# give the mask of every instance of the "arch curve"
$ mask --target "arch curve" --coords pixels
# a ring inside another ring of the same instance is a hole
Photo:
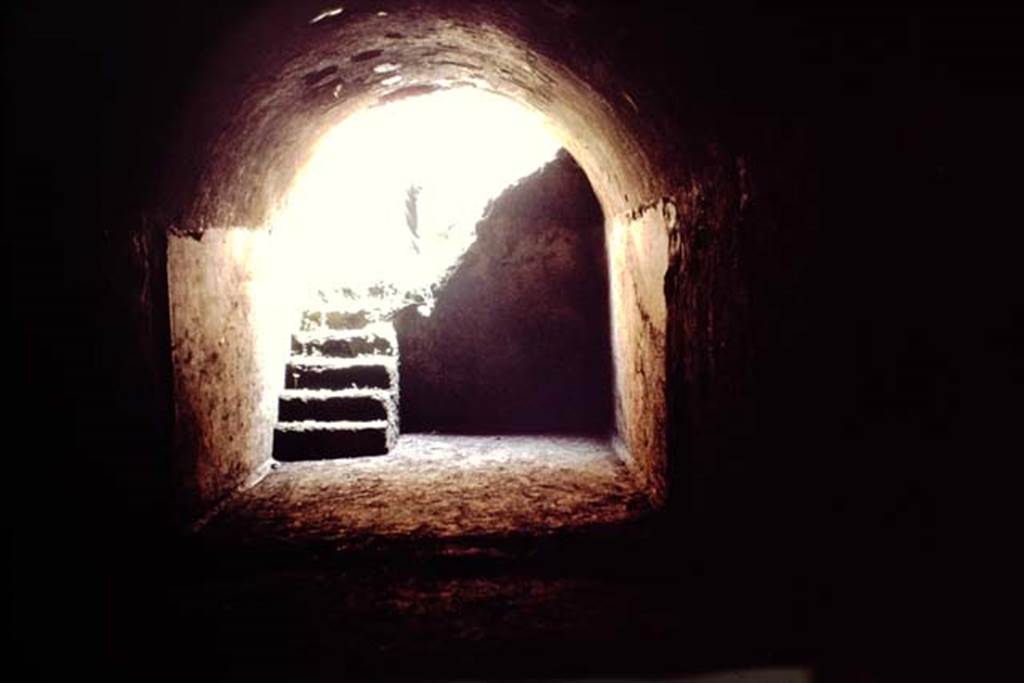
[[[564,3],[560,14],[551,3],[458,3],[392,2],[385,9],[370,9],[370,2],[346,3],[343,11],[311,24],[312,19],[325,13],[320,3],[302,2],[283,7],[271,3],[235,32],[209,67],[204,83],[196,90],[185,125],[186,149],[199,149],[199,158],[184,172],[171,170],[171,188],[183,210],[178,228],[182,232],[198,233],[211,226],[261,226],[285,193],[316,140],[347,115],[362,108],[440,88],[469,85],[504,95],[540,112],[551,122],[590,180],[606,214],[613,217],[666,194],[667,186],[652,166],[648,134],[633,98],[624,90],[616,94],[612,83],[583,80],[572,66],[546,54],[547,43],[571,28]]]
[[[396,0],[378,3],[354,2],[325,9],[320,3],[268,3],[235,31],[212,62],[185,118],[183,152],[168,161],[168,199],[179,219],[171,228],[168,263],[178,415],[183,415],[177,447],[186,473],[182,485],[194,509],[202,511],[269,458],[278,378],[275,343],[254,329],[267,314],[269,291],[279,288],[259,273],[260,235],[322,135],[354,111],[438,88],[468,85],[501,94],[543,114],[586,174],[603,209],[608,253],[613,365],[615,444],[656,502],[666,493],[666,317],[665,284],[675,212],[670,201],[669,175],[657,169],[651,124],[641,117],[638,104],[607,72],[573,63],[573,51],[556,47],[574,38],[579,9],[574,2],[505,3]],[[217,415],[234,414],[242,426],[230,439],[217,433]],[[222,380],[214,385],[203,362],[215,364]]]

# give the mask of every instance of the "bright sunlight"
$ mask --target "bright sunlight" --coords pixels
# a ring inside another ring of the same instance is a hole
[[[427,313],[435,287],[475,240],[475,227],[490,200],[552,159],[562,145],[539,114],[496,94],[466,87],[411,98],[354,113],[325,135],[296,179],[273,225],[290,245],[288,257],[309,294],[328,302],[342,296],[357,299],[364,307],[371,292],[379,309],[420,302]]]

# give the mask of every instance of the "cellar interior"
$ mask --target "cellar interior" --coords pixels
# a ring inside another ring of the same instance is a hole
[[[5,23],[5,214],[16,399],[11,421],[25,440],[11,461],[14,559],[8,566],[20,651],[35,670],[247,680],[598,678],[701,680],[750,672],[751,680],[914,680],[943,670],[953,651],[936,647],[955,602],[937,576],[939,464],[967,453],[1004,450],[997,425],[1013,423],[1020,364],[1014,250],[996,245],[1015,174],[1004,173],[1020,114],[1013,12],[847,6],[781,13],[743,3],[373,0],[332,3],[230,0],[136,10],[66,3],[15,5]],[[431,104],[471,93],[531,120],[550,137],[536,157],[495,110],[460,121],[428,114]],[[364,131],[330,147],[347,124],[402,109],[414,118],[380,139]],[[430,150],[419,180],[400,154],[421,143]],[[438,190],[442,164],[457,179]],[[448,215],[443,201],[474,199]]]

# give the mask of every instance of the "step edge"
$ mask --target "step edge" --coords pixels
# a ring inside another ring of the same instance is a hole
[[[280,394],[280,399],[287,401],[321,400],[350,398],[355,399],[369,398],[394,401],[395,397],[393,390],[373,387],[360,387],[356,388],[334,389],[284,389]]]
[[[305,421],[298,421],[278,422],[275,426],[275,431],[293,433],[316,432],[342,432],[387,430],[390,426],[387,420],[347,421],[325,421],[307,420]]]
[[[342,340],[347,340],[363,338],[379,338],[391,341],[395,340],[397,335],[394,329],[368,327],[348,330],[336,330],[332,329],[322,330],[305,330],[294,332],[291,338],[302,343],[309,343],[317,341]]]
[[[314,356],[303,354],[294,354],[289,357],[288,366],[341,368],[356,367],[365,367],[384,366],[390,368],[397,367],[397,357],[393,355],[379,354],[362,354],[356,357]]]

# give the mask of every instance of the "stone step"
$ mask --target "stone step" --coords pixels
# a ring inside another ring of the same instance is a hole
[[[386,454],[394,445],[397,435],[385,420],[354,422],[322,422],[312,421],[279,423],[275,429],[273,451],[275,459],[282,461],[299,461],[357,457]]]
[[[363,355],[394,355],[397,350],[397,342],[394,327],[386,323],[378,323],[354,330],[323,330],[298,332],[292,336],[291,353],[302,355],[353,358]]]
[[[375,322],[368,311],[342,311],[308,310],[303,313],[300,330],[309,331],[324,329],[339,330],[350,330],[363,328]]]
[[[393,356],[362,356],[355,358],[336,358],[321,356],[292,356],[286,368],[285,389],[332,389],[365,388],[388,389],[397,386],[397,362]]]
[[[394,397],[389,391],[378,389],[350,389],[341,391],[319,390],[285,390],[280,397],[279,404],[278,420],[282,422],[321,421],[335,421],[394,420],[397,413]]]

